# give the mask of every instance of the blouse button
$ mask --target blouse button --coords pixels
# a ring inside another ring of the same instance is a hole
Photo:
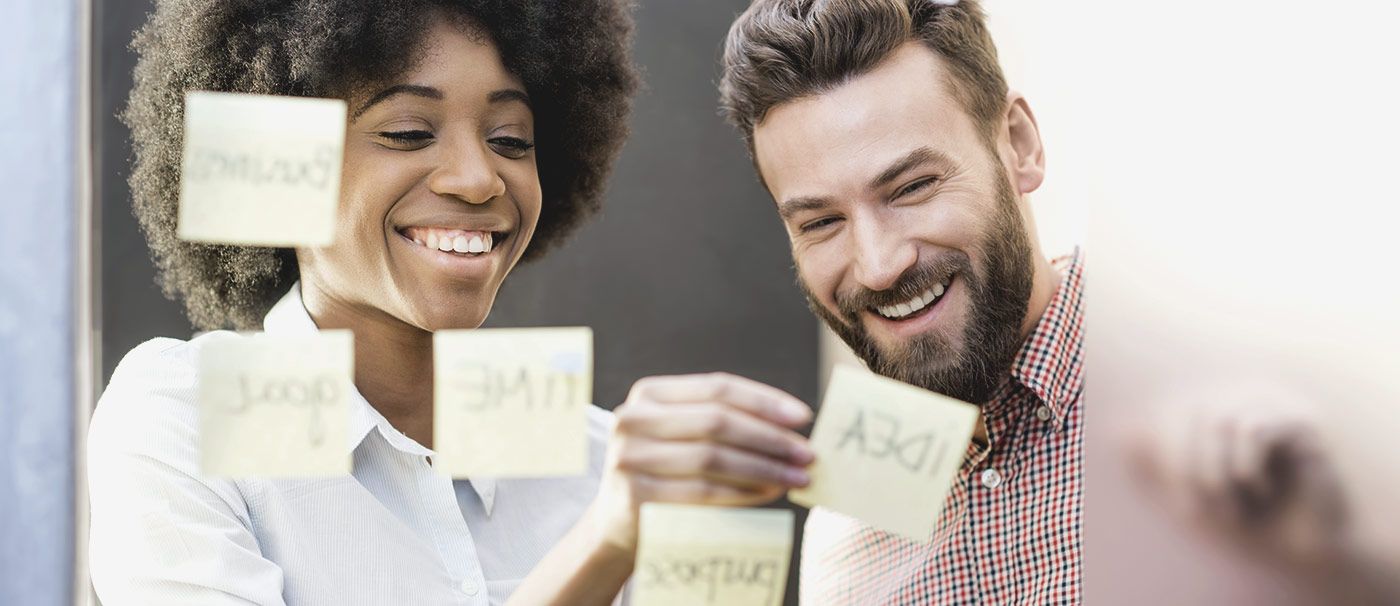
[[[462,581],[460,588],[463,593],[469,596],[475,596],[479,590],[477,585],[470,579],[467,579]]]

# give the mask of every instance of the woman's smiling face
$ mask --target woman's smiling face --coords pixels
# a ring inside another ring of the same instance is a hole
[[[487,317],[503,279],[524,254],[541,213],[541,189],[535,161],[533,116],[523,83],[506,69],[496,48],[487,35],[439,18],[425,37],[421,60],[395,81],[351,97],[346,137],[340,208],[335,243],[327,248],[297,250],[304,291],[340,311],[364,315],[387,315],[423,330],[478,327]]]

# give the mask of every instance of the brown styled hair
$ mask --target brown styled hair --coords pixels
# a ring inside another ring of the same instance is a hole
[[[720,86],[722,111],[727,119],[739,128],[752,154],[754,128],[774,106],[803,97],[819,94],[875,68],[891,53],[906,42],[917,40],[942,57],[952,75],[950,86],[985,138],[990,141],[1003,111],[1008,88],[979,1],[961,0],[950,4],[933,0],[756,0],[731,26],[725,45]]]

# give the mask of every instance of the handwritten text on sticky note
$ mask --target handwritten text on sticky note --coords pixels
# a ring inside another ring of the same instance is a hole
[[[347,437],[353,370],[352,333],[343,329],[300,335],[213,335],[200,351],[200,441],[202,474],[217,477],[281,477],[349,474],[352,462]]]
[[[825,507],[857,518],[872,526],[922,542],[929,540],[980,413],[975,406],[855,368],[842,366],[835,369],[810,440],[818,458],[810,470],[812,481],[807,488],[790,491],[789,498],[800,505]]]
[[[789,510],[732,508],[646,503],[641,510],[637,566],[633,579],[633,603],[637,606],[686,606],[690,605],[777,606],[783,602],[793,537],[793,514]]]
[[[338,204],[346,118],[346,104],[338,100],[195,91],[186,94],[185,129],[178,223],[178,237],[188,241],[266,246],[326,246],[332,241]]]
[[[592,333],[590,328],[525,328],[515,329],[440,330],[434,336],[435,401],[434,446],[438,456],[435,466],[455,477],[535,477],[585,474],[587,467],[586,413],[592,390]]]

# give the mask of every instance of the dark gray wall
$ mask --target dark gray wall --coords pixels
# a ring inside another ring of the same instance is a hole
[[[637,102],[630,140],[621,157],[602,215],[547,259],[519,268],[507,279],[487,326],[589,325],[595,330],[596,358],[595,400],[608,409],[621,402],[633,381],[646,375],[728,370],[781,387],[810,402],[816,397],[818,368],[817,328],[794,284],[786,238],[769,199],[756,180],[738,136],[717,115],[718,49],[732,19],[748,1],[643,0],[637,8],[636,56],[644,71],[645,87]],[[102,210],[102,345],[105,380],[125,352],[152,336],[188,337],[191,329],[176,305],[160,296],[142,238],[131,214],[125,181],[130,153],[127,134],[115,117],[129,89],[134,58],[125,47],[151,5],[145,0],[97,2],[95,54],[96,167]]]
[[[731,21],[746,3],[651,0],[637,7],[636,55],[644,70],[645,86],[636,104],[631,137],[621,157],[603,213],[566,247],[534,265],[522,267],[507,280],[488,325],[586,324],[594,327],[597,346],[597,400],[606,407],[621,401],[633,380],[651,374],[728,370],[768,382],[809,399],[816,396],[817,328],[794,283],[786,235],[768,197],[756,180],[742,142],[717,114],[718,49]]]
[[[99,252],[97,267],[101,284],[101,308],[98,314],[100,344],[104,385],[122,356],[141,342],[159,336],[188,338],[192,330],[179,305],[164,298],[155,284],[154,272],[143,237],[131,212],[129,191],[126,182],[131,154],[127,130],[116,117],[124,103],[131,86],[135,56],[127,48],[135,30],[140,27],[152,5],[149,0],[95,0],[93,4],[93,67],[92,103],[94,188],[97,193],[95,214],[100,226],[95,247]]]

